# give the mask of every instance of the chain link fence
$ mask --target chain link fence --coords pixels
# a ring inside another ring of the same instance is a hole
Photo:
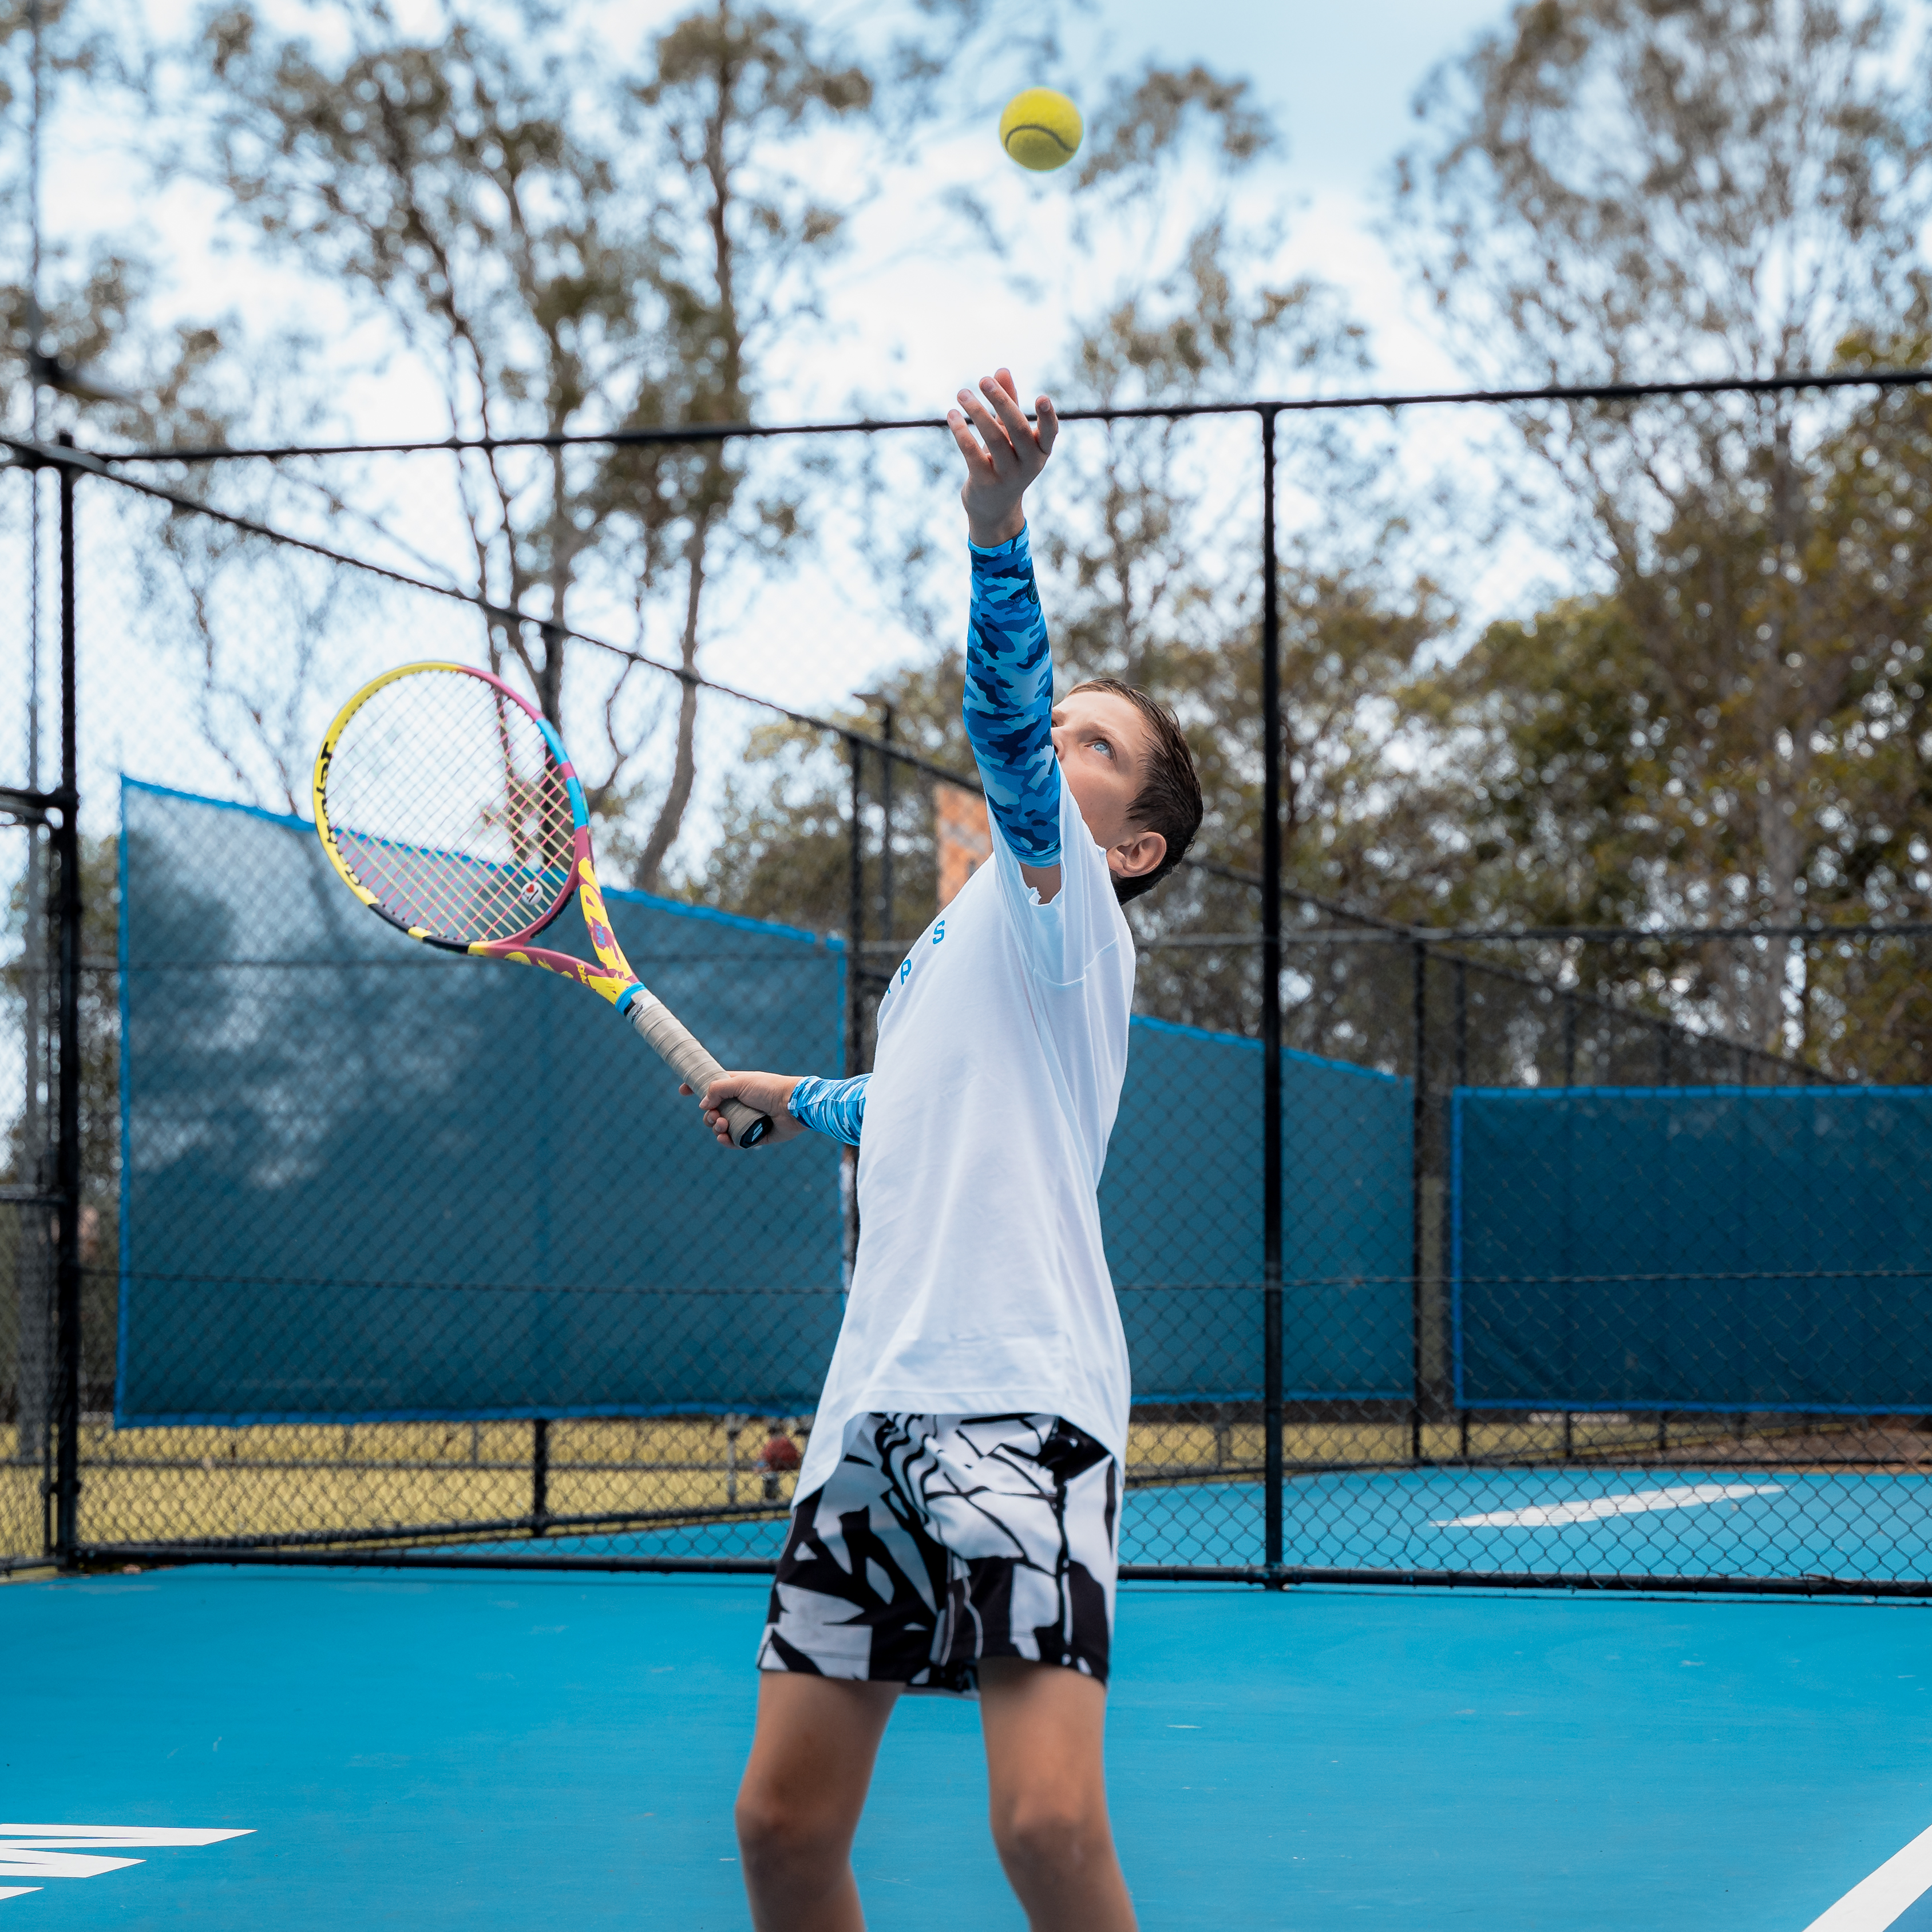
[[[52,766],[22,773],[5,847],[10,898],[0,1334],[0,1562],[418,1562],[760,1568],[775,1558],[856,1238],[849,1158],[819,1140],[726,1157],[598,1003],[545,976],[429,953],[364,916],[334,881],[306,818],[307,761],[334,706],[371,674],[412,657],[535,668],[571,633],[553,710],[593,784],[614,925],[635,964],[725,1062],[832,1073],[869,1065],[877,1000],[909,948],[988,851],[984,817],[956,721],[963,576],[950,548],[953,484],[930,434],[872,432],[790,452],[746,446],[737,500],[812,502],[817,520],[776,548],[748,525],[716,558],[701,623],[694,575],[656,558],[628,597],[591,585],[568,625],[506,618],[530,584],[470,599],[424,561],[449,552],[449,503],[364,458],[90,470],[76,477],[78,1214],[61,1227],[55,1154],[59,1034]],[[1269,748],[1282,737],[1256,663],[1271,646],[1311,680],[1348,610],[1306,450],[1282,460],[1276,604],[1264,597],[1262,450],[1250,414],[1069,424],[1066,469],[1193,506],[1186,583],[1124,603],[1087,594],[1115,560],[1070,517],[1037,538],[1056,640],[1082,672],[1124,671],[1171,698],[1215,750],[1198,860],[1131,914],[1142,954],[1130,1066],[1100,1200],[1136,1377],[1122,1553],[1131,1575],[1932,1592],[1932,992],[1924,926],[1466,928],[1381,915],[1264,871]],[[1509,607],[1488,553],[1439,626],[1444,659]],[[1428,608],[1454,558],[1418,522],[1401,541],[1407,621]],[[27,476],[10,474],[8,543],[26,555]],[[10,681],[27,656],[20,611],[7,616]],[[63,1239],[75,1277],[70,1326],[58,1306]]]

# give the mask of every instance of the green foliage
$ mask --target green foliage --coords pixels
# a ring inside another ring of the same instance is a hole
[[[1922,397],[1906,393],[1868,406],[1825,448],[1793,501],[1766,490],[1744,498],[1724,520],[1688,513],[1660,537],[1656,563],[1598,603],[1570,607],[1530,636],[1491,639],[1449,680],[1468,698],[1487,684],[1492,749],[1502,760],[1490,794],[1511,813],[1512,842],[1528,847],[1532,802],[1569,848],[1574,889],[1558,892],[1551,870],[1539,865],[1548,908],[1721,920],[1923,917],[1932,886],[1928,866],[1927,688],[1932,647],[1926,612],[1932,574],[1922,520],[1932,500],[1932,413]]]
[[[0,415],[27,427],[32,352],[38,349],[70,370],[121,393],[84,404],[87,422],[116,439],[137,442],[179,436],[184,441],[218,434],[226,419],[226,396],[216,367],[226,346],[220,327],[205,321],[161,326],[151,314],[156,272],[134,239],[97,239],[76,247],[57,232],[42,238],[38,310],[31,286],[29,124],[34,99],[31,8],[26,0],[0,0]],[[137,23],[90,0],[44,0],[40,8],[40,100],[44,129],[52,129],[64,100],[82,94],[98,107],[119,111],[124,128],[140,127],[146,91],[145,54]],[[56,397],[40,428],[46,436],[80,416],[74,404]],[[43,131],[42,202],[46,201],[50,132]]]
[[[1144,185],[1147,175],[1178,146],[1190,121],[1201,124],[1220,162],[1230,167],[1241,168],[1279,144],[1279,136],[1264,110],[1253,104],[1250,81],[1223,78],[1198,64],[1185,70],[1166,69],[1150,62],[1136,79],[1115,80],[1095,118],[1078,178],[1082,188],[1118,180],[1131,192]]]
[[[1528,622],[1498,622],[1455,664],[1418,682],[1406,697],[1442,748],[1462,835],[1455,853],[1468,914],[1535,925],[1899,921],[1932,914],[1932,556],[1922,537],[1932,499],[1932,405],[1916,392],[1867,403],[1796,477],[1772,469],[1718,518],[1700,500],[1658,536],[1651,561],[1604,596],[1565,601]],[[1732,1036],[1768,1046],[1788,1040],[1788,985],[1782,967],[1720,986],[1715,958],[1681,975],[1684,997],[1701,1001]],[[1888,983],[1842,993],[1834,1027],[1840,1055],[1869,1056],[1885,1039],[1902,1054],[1932,1048],[1932,1006],[1922,998],[1909,1017]]]
[[[767,346],[812,308],[847,211],[808,196],[785,166],[788,152],[832,122],[868,112],[873,84],[862,68],[820,53],[818,31],[803,18],[722,0],[692,9],[628,59],[540,0],[446,7],[432,22],[406,26],[382,0],[334,0],[317,12],[316,38],[280,29],[270,11],[236,0],[206,19],[198,48],[202,170],[261,244],[346,297],[428,376],[452,434],[557,436],[746,418],[754,412]],[[738,556],[782,550],[800,527],[797,477],[747,494],[737,452],[713,445],[480,452],[458,470],[476,589],[494,602],[556,621],[485,625],[490,664],[519,663],[552,718],[563,718],[566,664],[580,664],[605,742],[573,737],[593,808],[609,817],[645,811],[646,827],[622,840],[634,884],[654,888],[697,784],[694,686],[646,681],[573,648],[563,630],[586,587],[674,631],[681,668],[697,668],[709,588]],[[239,773],[232,734],[278,710],[267,694],[214,693],[214,648],[203,651],[220,747]],[[192,576],[209,580],[220,546],[176,532]],[[668,733],[669,769],[640,784],[634,768]]]
[[[1927,887],[1924,560],[1918,536],[1928,481],[1924,406],[1916,394],[1840,404],[1783,394],[1520,410],[1516,428],[1557,485],[1556,520],[1609,583],[1606,592],[1491,628],[1463,660],[1405,695],[1455,802],[1441,842],[1461,901],[1480,916],[1540,922],[1790,922],[1922,916]],[[1890,6],[1822,0],[1534,0],[1432,77],[1417,103],[1424,134],[1399,165],[1396,201],[1405,250],[1468,366],[1503,380],[1574,382],[1916,362],[1924,357],[1932,116],[1904,70],[1900,15]],[[1687,966],[1675,993],[1733,1036],[1772,1046],[1792,1040],[1792,978],[1774,950],[1750,970]],[[1651,998],[1641,974],[1612,990]]]

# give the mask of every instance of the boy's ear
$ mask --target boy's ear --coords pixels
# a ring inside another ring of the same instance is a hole
[[[1156,830],[1132,831],[1110,849],[1108,856],[1110,870],[1117,878],[1129,879],[1141,877],[1156,869],[1166,856],[1167,842],[1164,836]]]

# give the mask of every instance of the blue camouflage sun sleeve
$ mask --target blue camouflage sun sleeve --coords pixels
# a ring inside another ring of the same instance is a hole
[[[860,1143],[868,1074],[836,1082],[815,1076],[804,1076],[795,1084],[788,1102],[788,1111],[808,1127],[855,1147]]]
[[[963,709],[965,727],[984,784],[988,810],[1013,854],[1027,866],[1045,868],[1059,864],[1060,777],[1052,740],[1052,666],[1046,628],[1040,605],[1026,530],[992,549],[971,544],[971,598]]]

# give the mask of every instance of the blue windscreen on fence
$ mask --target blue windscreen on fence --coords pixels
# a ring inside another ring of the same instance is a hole
[[[1466,1406],[1887,1413],[1932,1411],[1932,1089],[1796,1087],[1693,1089],[1459,1090],[1450,1100],[1452,1275],[1457,1400]]]
[[[395,932],[344,891],[307,824],[128,782],[122,852],[123,1198],[117,1417],[123,1425],[727,1412],[804,1413],[814,1406],[839,1320],[843,1228],[837,1148],[814,1136],[770,1156],[726,1156],[701,1132],[661,1066],[603,1002],[545,974],[432,952]],[[1262,1051],[1255,1042],[1139,1018],[1101,1193],[1140,1402],[1251,1400],[1262,1388],[1261,1141],[1252,1130]],[[1407,1082],[1293,1052],[1284,1055],[1284,1371],[1291,1396],[1400,1397],[1410,1388],[1410,1089]],[[831,1072],[842,1054],[843,951],[809,934],[613,892],[612,922],[637,968],[725,1063]],[[544,943],[580,949],[580,922],[568,910]]]
[[[1262,1394],[1262,1144],[1254,1125],[1262,1064],[1258,1042],[1139,1018],[1133,1024],[1129,1070],[1100,1195],[1110,1265],[1120,1298],[1139,1401],[1252,1397]],[[1412,1388],[1411,1217],[1412,1088],[1408,1081],[1292,1051],[1283,1054],[1283,1376],[1291,1399],[1406,1399]]]
[[[604,1001],[546,973],[434,952],[355,904],[306,824],[128,783],[122,793],[123,1200],[117,1417],[123,1424],[648,1412],[710,1407],[798,1413],[814,1404],[841,1314],[842,1220],[838,1150],[817,1139],[774,1159],[728,1157],[700,1130],[667,1072]],[[843,954],[810,934],[613,892],[611,922],[638,971],[727,1064],[836,1067],[841,1052]],[[581,919],[571,909],[545,938],[560,950],[582,946]]]

